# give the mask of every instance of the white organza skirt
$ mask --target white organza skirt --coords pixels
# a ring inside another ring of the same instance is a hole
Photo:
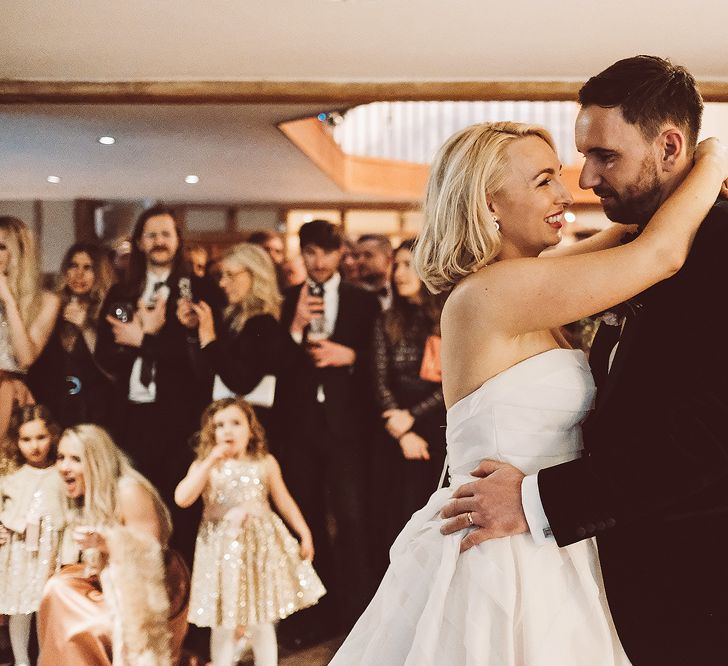
[[[375,596],[332,661],[331,666],[620,666],[629,664],[614,630],[604,593],[595,543],[590,539],[562,549],[553,544],[537,547],[529,534],[488,541],[460,555],[458,546],[465,532],[442,537],[439,512],[452,495],[451,487],[435,491],[427,505],[413,516],[392,547],[390,565]]]

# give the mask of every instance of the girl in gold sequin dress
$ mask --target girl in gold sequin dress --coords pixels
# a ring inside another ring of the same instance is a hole
[[[189,507],[198,497],[203,496],[204,512],[197,538],[192,577],[189,621],[199,626],[211,627],[211,653],[214,666],[231,666],[236,651],[242,647],[235,637],[245,630],[243,641],[250,638],[257,666],[273,666],[278,662],[274,622],[317,602],[325,590],[311,564],[314,552],[310,531],[297,505],[286,488],[278,463],[267,451],[263,431],[251,406],[240,398],[228,398],[212,403],[204,413],[196,460],[175,490],[175,502],[182,507]],[[269,495],[280,513],[300,537],[300,545],[269,505]]]
[[[28,648],[32,614],[38,610],[45,582],[58,569],[60,538],[64,523],[63,500],[61,484],[54,466],[55,452],[58,430],[45,407],[35,405],[22,408],[13,413],[8,432],[7,448],[3,453],[2,463],[6,473],[0,476],[0,614],[10,615],[9,626],[15,665],[25,666],[29,664]]]

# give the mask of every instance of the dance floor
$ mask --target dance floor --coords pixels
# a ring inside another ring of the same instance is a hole
[[[326,666],[332,658],[336,651],[343,641],[343,635],[341,638],[333,639],[308,648],[293,652],[288,651],[283,648],[280,649],[279,660],[279,666]],[[250,651],[240,663],[243,666],[252,666],[254,662]]]

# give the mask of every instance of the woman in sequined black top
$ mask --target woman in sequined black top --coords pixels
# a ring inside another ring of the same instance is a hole
[[[375,466],[375,490],[372,501],[381,503],[381,510],[373,515],[386,516],[380,543],[375,547],[374,558],[379,567],[386,567],[385,557],[391,543],[414,511],[418,509],[435,489],[444,463],[445,449],[445,410],[441,384],[423,380],[420,375],[425,343],[429,335],[439,335],[439,320],[444,298],[429,294],[411,266],[413,240],[404,242],[394,253],[392,307],[381,314],[375,326],[373,346],[375,392],[384,427],[374,452]]]

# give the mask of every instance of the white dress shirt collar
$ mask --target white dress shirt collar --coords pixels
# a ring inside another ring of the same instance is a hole
[[[328,292],[331,290],[338,290],[339,286],[341,282],[341,277],[339,272],[335,272],[327,281],[323,283],[324,292]],[[314,287],[317,283],[309,277],[307,279],[307,283],[309,287]]]
[[[141,382],[142,360],[141,354],[135,360],[130,374],[128,400],[137,403],[150,403],[156,401],[156,383],[154,378],[156,374],[156,367],[152,367],[152,381],[146,386]],[[169,298],[170,289],[166,282],[172,270],[157,273],[147,270],[145,284],[141,299],[143,303],[152,304],[156,297]],[[155,288],[159,283],[164,283],[161,287]]]
[[[149,290],[149,291],[153,290],[155,284],[162,283],[166,283],[171,273],[171,269],[161,272],[152,272],[151,270],[147,270],[145,280],[145,291]]]

